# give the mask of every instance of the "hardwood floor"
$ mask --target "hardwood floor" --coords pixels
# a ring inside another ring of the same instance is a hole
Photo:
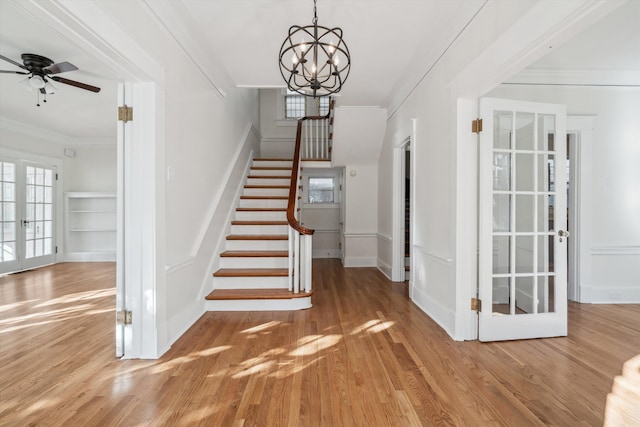
[[[296,312],[213,312],[205,314],[160,360],[117,360],[114,356],[114,264],[60,264],[31,272],[0,277],[0,425],[111,426],[243,426],[264,425],[333,426],[529,425],[602,426],[606,397],[624,362],[640,352],[640,305],[569,305],[569,337],[501,343],[455,342],[408,299],[406,284],[389,282],[374,268],[342,269],[336,260],[314,260],[314,308]]]

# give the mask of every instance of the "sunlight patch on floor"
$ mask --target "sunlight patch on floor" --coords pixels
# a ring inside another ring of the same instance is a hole
[[[335,345],[342,339],[341,335],[328,335],[324,336],[318,335],[314,335],[302,338],[298,342],[298,347],[289,353],[292,356],[306,356],[311,355]]]
[[[61,297],[48,300],[40,304],[34,306],[34,308],[44,307],[59,304],[63,304],[100,298],[111,297],[115,294],[115,288],[106,288],[108,289],[95,290],[83,292],[76,293],[67,295]]]
[[[264,331],[271,328],[275,328],[283,322],[277,321],[271,321],[266,323],[240,331],[240,333],[248,334],[252,334]]]
[[[219,411],[223,409],[223,404],[212,404],[214,405],[209,405],[203,408],[191,410],[189,414],[184,415],[181,422],[184,422],[185,425],[197,425],[201,424],[203,419],[205,419]]]
[[[37,299],[31,299],[33,300],[29,300],[12,303],[10,304],[0,305],[0,312],[9,310],[17,308],[21,306],[26,305],[33,302],[40,301]]]
[[[355,328],[351,333],[351,335],[356,335],[361,333],[366,332],[378,333],[389,328],[396,323],[393,321],[383,321],[379,319],[374,319],[376,320],[371,320]]]
[[[175,358],[161,364],[153,368],[152,373],[154,374],[163,372],[174,368],[178,365],[185,363],[188,363],[203,357],[208,357],[222,352],[227,350],[232,347],[228,345],[224,345],[203,350],[191,352],[188,355]]]

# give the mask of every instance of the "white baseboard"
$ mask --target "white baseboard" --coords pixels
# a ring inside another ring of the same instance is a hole
[[[607,304],[636,304],[640,303],[640,286],[636,287],[622,286],[582,286],[580,289],[580,303]]]
[[[377,268],[386,276],[388,280],[392,280],[392,267],[388,264],[383,261],[379,258],[378,257],[377,264]]]
[[[116,262],[116,253],[106,252],[75,252],[73,253],[66,253],[63,258],[64,262]]]
[[[377,258],[373,257],[364,257],[358,258],[356,257],[344,258],[344,267],[377,267]]]
[[[337,249],[314,249],[312,252],[312,258],[341,258],[341,250]]]
[[[455,339],[454,330],[455,332],[455,313],[435,300],[419,289],[412,287],[412,299],[415,304],[441,327],[445,330],[449,336]]]

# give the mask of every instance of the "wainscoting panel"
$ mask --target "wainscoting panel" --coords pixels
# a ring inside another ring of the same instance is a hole
[[[420,246],[412,246],[414,259],[412,267],[416,270],[411,274],[414,280],[412,284],[412,299],[420,308],[443,328],[450,336],[454,337],[455,327],[455,290],[453,260],[430,253]]]

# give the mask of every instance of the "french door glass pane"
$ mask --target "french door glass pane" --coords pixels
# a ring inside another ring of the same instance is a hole
[[[26,192],[25,215],[27,223],[25,225],[26,252],[24,257],[27,259],[52,254],[51,240],[52,234],[53,171],[46,168],[26,166]]]
[[[493,176],[493,189],[500,191],[507,191],[511,190],[511,154],[502,152],[494,153]]]
[[[516,150],[534,150],[535,144],[534,126],[535,114],[531,113],[515,112],[516,120],[515,119],[516,134]]]
[[[494,149],[511,149],[511,139],[513,128],[513,112],[496,111],[494,115]]]
[[[555,115],[538,115],[534,113],[495,111],[494,116],[493,173],[493,261],[492,308],[495,315],[519,315],[554,312],[554,204],[555,186],[554,155]]]
[[[15,164],[8,162],[0,162],[0,262],[11,261],[15,261],[17,258],[16,250],[17,246],[16,223],[16,205],[15,201],[16,193],[16,169]]]

